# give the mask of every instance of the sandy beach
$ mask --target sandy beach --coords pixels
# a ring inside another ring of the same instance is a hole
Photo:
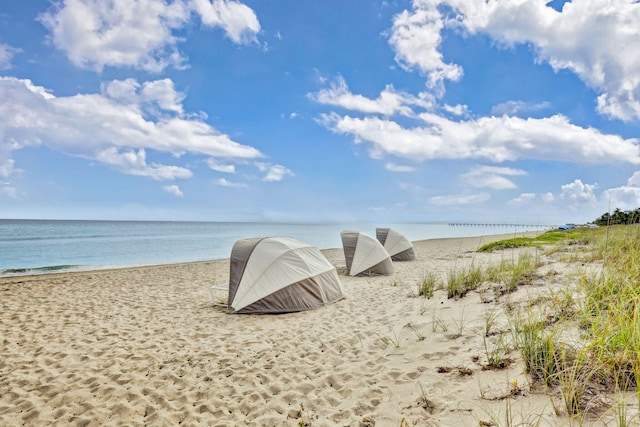
[[[508,354],[514,363],[503,369],[487,369],[487,346],[510,334],[505,306],[565,284],[578,267],[534,249],[504,250],[491,253],[475,253],[478,246],[506,236],[487,236],[458,239],[441,239],[413,242],[418,261],[394,263],[395,275],[376,277],[348,277],[339,267],[345,263],[341,248],[322,251],[337,266],[347,298],[320,310],[280,315],[230,315],[210,301],[209,286],[228,282],[229,260],[7,278],[0,278],[0,426],[86,425],[91,426],[302,426],[395,426],[572,425],[568,415],[558,410],[549,392],[531,386],[517,351]],[[515,257],[524,250],[534,251],[544,259],[544,268],[558,272],[502,298],[491,298],[476,290],[457,300],[447,298],[446,290],[439,290],[429,299],[417,295],[417,285],[430,271],[443,279],[454,270],[471,264],[488,265]],[[606,414],[588,425],[616,425]],[[487,318],[493,319],[492,334],[485,335]]]

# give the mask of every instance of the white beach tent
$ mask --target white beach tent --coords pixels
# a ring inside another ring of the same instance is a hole
[[[379,241],[368,235],[357,231],[342,231],[341,236],[345,258],[347,271],[349,275],[353,276],[362,275],[394,275],[394,270],[390,256]]]
[[[376,228],[376,236],[377,238],[391,257],[392,261],[412,261],[416,259],[414,248],[412,243],[402,234],[391,228]]]
[[[317,248],[289,237],[265,237],[238,240],[233,246],[230,261],[230,280],[228,286],[228,307],[236,313],[284,313],[315,309],[336,302],[344,297],[336,269]]]

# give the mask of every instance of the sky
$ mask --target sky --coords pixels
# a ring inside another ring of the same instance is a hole
[[[640,2],[628,0],[396,0],[3,0],[0,4],[0,218],[320,222],[463,222],[553,224],[590,222],[609,210],[640,208]]]

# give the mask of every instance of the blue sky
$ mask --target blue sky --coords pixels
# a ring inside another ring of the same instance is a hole
[[[342,1],[232,0],[5,0],[0,6],[0,218],[306,221],[468,221],[543,224],[590,221],[610,209],[636,209],[640,201],[640,3],[628,0],[493,0]]]

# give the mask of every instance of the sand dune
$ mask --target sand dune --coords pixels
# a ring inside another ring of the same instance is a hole
[[[194,425],[221,426],[400,426],[468,426],[505,420],[507,408],[515,420],[530,425],[568,425],[568,417],[556,413],[547,392],[531,390],[516,351],[511,355],[516,362],[502,370],[486,369],[485,321],[490,313],[495,313],[495,334],[487,338],[490,345],[509,329],[503,310],[506,299],[488,301],[475,291],[459,300],[449,300],[441,290],[431,300],[416,296],[417,284],[428,271],[444,277],[454,269],[470,264],[487,265],[517,254],[507,251],[486,254],[472,252],[480,245],[504,235],[460,239],[442,239],[414,242],[418,261],[393,264],[397,270],[393,277],[351,277],[339,275],[348,298],[320,310],[282,315],[229,315],[211,303],[207,287],[228,281],[228,260],[0,279],[0,426],[87,425],[91,426]],[[341,249],[322,251],[336,266],[344,263]]]

